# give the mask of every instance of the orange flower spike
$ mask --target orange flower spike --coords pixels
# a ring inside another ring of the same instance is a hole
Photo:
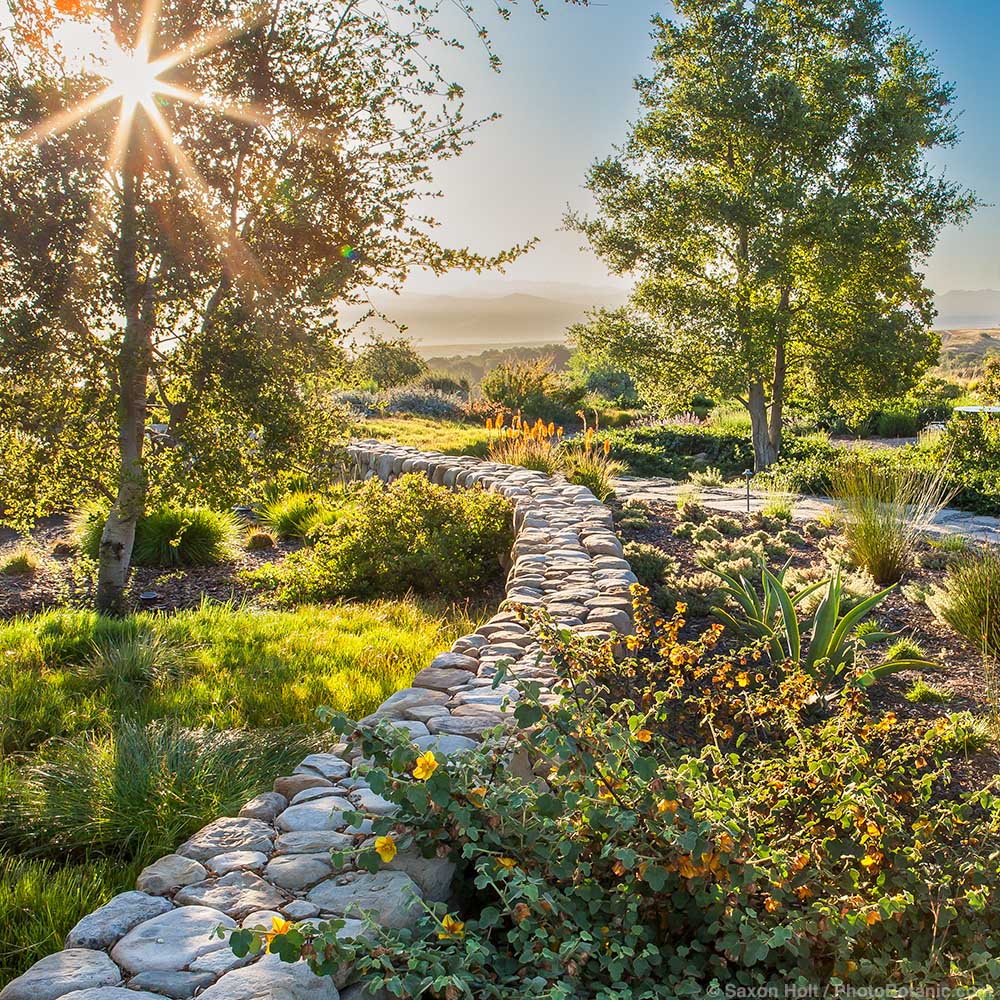
[[[610,439],[605,439],[603,446],[604,455],[607,457],[610,453],[611,448],[611,444]]]
[[[486,417],[486,429],[492,433],[493,427],[493,422],[492,418]]]

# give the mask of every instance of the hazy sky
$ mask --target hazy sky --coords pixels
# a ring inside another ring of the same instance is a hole
[[[511,23],[497,26],[493,41],[505,62],[501,75],[491,73],[475,43],[447,62],[447,71],[466,85],[469,113],[501,112],[503,120],[485,126],[472,150],[438,170],[439,187],[446,197],[435,206],[443,240],[488,252],[538,236],[541,246],[507,270],[510,281],[569,281],[604,285],[617,283],[598,260],[580,251],[579,237],[558,231],[566,204],[585,210],[590,202],[582,184],[588,164],[624,138],[627,122],[636,117],[637,101],[631,81],[647,68],[651,47],[649,17],[667,8],[662,0],[610,0],[587,8],[565,7],[557,0],[548,0],[552,15],[545,22],[529,13],[529,0],[523,0]],[[964,136],[958,146],[934,157],[951,178],[976,190],[984,201],[1000,204],[1000,64],[995,0],[886,0],[887,15],[933,50],[944,76],[956,84]],[[1000,288],[1000,208],[984,207],[965,229],[945,232],[928,268],[928,282],[938,293],[953,289]],[[412,291],[451,291],[495,287],[496,280],[457,275],[438,280],[419,275],[411,280]]]

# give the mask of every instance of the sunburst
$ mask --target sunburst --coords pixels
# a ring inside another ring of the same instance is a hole
[[[260,282],[264,276],[254,257],[236,231],[213,213],[208,185],[174,135],[157,104],[157,100],[177,100],[222,114],[237,121],[266,127],[272,119],[263,109],[223,100],[176,85],[163,78],[173,69],[188,63],[254,28],[267,14],[266,6],[231,24],[193,37],[164,55],[152,59],[159,16],[159,0],[146,0],[138,34],[131,49],[122,46],[113,39],[109,30],[104,31],[102,55],[95,70],[105,81],[101,88],[72,107],[55,114],[20,136],[21,143],[37,144],[64,133],[97,112],[117,102],[120,106],[105,165],[111,174],[120,170],[139,113],[149,121],[181,180],[193,194],[193,209],[211,234],[228,262],[240,260],[254,272],[253,279]]]

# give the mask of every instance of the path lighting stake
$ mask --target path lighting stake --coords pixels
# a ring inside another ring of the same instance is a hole
[[[743,474],[746,480],[746,496],[747,512],[749,515],[751,508],[750,484],[753,473],[751,469],[746,469]]]

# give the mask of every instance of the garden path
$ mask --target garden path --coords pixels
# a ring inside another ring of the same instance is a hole
[[[676,503],[679,495],[690,495],[692,489],[697,489],[702,504],[711,509],[730,514],[748,512],[748,503],[745,489],[730,487],[696,487],[665,478],[645,478],[621,477],[615,481],[616,496],[622,501],[635,500],[647,502]],[[927,531],[937,535],[958,535],[1000,546],[1000,518],[982,516],[951,508],[944,508],[934,519]],[[823,513],[837,508],[836,502],[828,498],[813,496],[799,496],[793,500],[793,519],[799,521],[814,520]],[[766,493],[750,490],[749,511],[760,511],[774,498]]]

